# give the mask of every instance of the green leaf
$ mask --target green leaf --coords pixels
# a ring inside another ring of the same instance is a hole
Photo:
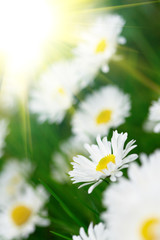
[[[66,213],[81,227],[82,225],[86,230],[86,226],[83,224],[84,223],[80,221],[70,210],[66,205],[58,196],[48,185],[41,180],[40,181],[43,185],[50,193],[59,203]]]
[[[51,231],[51,233],[64,239],[71,240],[73,239],[68,237],[67,237],[61,234]]]

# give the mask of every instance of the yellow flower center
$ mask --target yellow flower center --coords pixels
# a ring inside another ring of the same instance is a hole
[[[62,95],[66,94],[65,93],[64,89],[61,87],[59,89],[58,87],[58,92]]]
[[[107,165],[111,162],[115,164],[115,156],[112,154],[110,154],[106,156],[101,159],[96,167],[96,171],[99,171],[104,172],[101,170],[108,169]]]
[[[99,126],[99,124],[104,124],[110,121],[111,119],[112,111],[110,110],[102,110],[98,115],[96,118],[96,122]]]
[[[31,209],[23,205],[20,205],[16,207],[12,210],[11,215],[11,217],[13,221],[16,224],[14,225],[20,226],[24,224],[28,221],[30,217],[32,212]]]
[[[141,232],[142,240],[159,240],[160,238],[160,231],[158,234],[158,230],[160,227],[160,220],[156,218],[151,218],[149,219],[143,223],[142,227],[141,228]]]
[[[96,54],[102,53],[106,50],[107,44],[106,40],[104,39],[102,39],[97,45],[95,51]]]

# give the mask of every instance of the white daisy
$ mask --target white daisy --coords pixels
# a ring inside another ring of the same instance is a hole
[[[103,72],[107,72],[109,70],[108,63],[111,58],[115,55],[117,49],[117,45],[119,44],[123,44],[126,42],[125,38],[120,36],[123,27],[125,23],[125,22],[121,16],[111,14],[113,15],[108,15],[97,18],[90,28],[89,28],[79,36],[79,37],[81,41],[77,48],[73,50],[75,55],[83,65],[88,67],[88,72],[92,75],[96,74],[97,71],[101,68]]]
[[[53,64],[41,78],[34,90],[32,91],[30,105],[30,109],[32,113],[38,114],[38,119],[41,123],[47,120],[51,123],[55,122],[59,122],[63,120],[66,111],[72,106],[74,99],[74,95],[77,93],[79,85],[78,84],[79,75],[77,73],[77,67],[75,67],[74,62],[70,61],[64,61]]]
[[[95,92],[87,97],[85,101],[81,103],[79,108],[73,117],[72,124],[73,133],[80,137],[86,141],[88,141],[91,137],[95,137],[99,134],[103,135],[107,134],[110,128],[115,128],[124,123],[126,117],[128,117],[131,106],[129,96],[125,94],[118,88],[114,86],[106,86]]]
[[[149,112],[148,121],[146,122],[144,127],[146,130],[153,131],[156,133],[159,133],[160,131],[160,99],[159,97],[158,101],[153,101],[151,107],[150,105]]]
[[[85,182],[79,187],[82,187],[86,185],[93,184],[89,189],[87,193],[91,193],[95,187],[103,181],[106,177],[110,177],[110,181],[116,181],[116,178],[122,176],[122,172],[121,169],[128,167],[128,163],[135,160],[138,157],[137,154],[133,154],[127,155],[130,151],[136,147],[136,145],[132,145],[136,142],[132,140],[124,147],[125,142],[127,138],[127,133],[118,134],[118,132],[114,131],[110,143],[105,136],[102,140],[98,135],[97,140],[97,145],[91,145],[86,144],[85,146],[90,154],[90,159],[87,158],[81,155],[73,158],[74,162],[72,162],[73,170],[69,172],[69,174],[73,182],[74,183]]]
[[[42,186],[39,186],[35,189],[28,185],[26,185],[24,190],[20,192],[21,191],[17,192],[16,198],[12,201],[6,202],[0,212],[0,238],[3,239],[7,240],[27,238],[30,234],[34,232],[35,230],[36,225],[43,226],[47,226],[49,223],[48,219],[46,218],[47,214],[46,212],[43,212],[43,208],[48,199],[48,195],[47,194]]]
[[[107,240],[108,238],[108,232],[104,224],[102,223],[100,223],[96,225],[93,228],[93,223],[90,223],[88,230],[88,234],[86,234],[84,228],[80,228],[80,231],[79,236],[73,236],[72,239],[75,240]]]
[[[5,119],[1,119],[0,122],[0,157],[2,157],[4,153],[4,148],[6,144],[5,141],[5,139],[9,132],[8,130],[8,126],[9,122]]]
[[[28,160],[25,160],[21,162],[16,159],[9,159],[3,168],[0,174],[0,190],[1,194],[5,196],[9,199],[10,199],[14,198],[17,191],[24,185],[25,181],[29,175],[30,175],[33,170],[34,167],[32,165]],[[0,204],[7,199],[1,197],[0,200]]]
[[[138,164],[131,164],[129,171],[129,180],[122,178],[120,182],[116,184],[111,185],[105,192],[103,201],[105,206],[107,207],[107,211],[102,216],[103,219],[107,224],[109,232],[109,239],[112,240],[160,240],[160,209],[159,205],[160,199],[160,189],[159,185],[160,179],[159,171],[160,167],[160,150],[159,150],[152,154],[148,157],[143,154],[141,158],[142,164],[140,167]]]
[[[57,152],[53,154],[52,159],[52,164],[51,168],[52,174],[52,178],[61,183],[67,182],[69,179],[68,175],[68,171],[71,170],[71,166],[70,163],[73,157],[74,156],[79,153],[84,154],[85,154],[84,147],[83,149],[83,144],[80,139],[79,140],[76,136],[72,136],[66,141],[61,144],[60,148],[61,152]]]

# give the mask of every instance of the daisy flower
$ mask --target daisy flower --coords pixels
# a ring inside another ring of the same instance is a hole
[[[127,133],[120,133],[120,134],[116,131],[114,131],[110,143],[105,136],[102,140],[98,135],[97,140],[97,145],[92,145],[86,144],[85,146],[90,155],[90,159],[87,158],[81,155],[73,158],[74,162],[72,162],[73,170],[69,172],[71,179],[74,183],[84,182],[85,183],[79,186],[82,187],[86,185],[93,184],[89,189],[87,193],[91,193],[95,187],[101,183],[106,177],[110,177],[110,181],[116,181],[116,178],[122,176],[122,169],[128,167],[128,163],[135,160],[138,157],[137,154],[132,154],[128,155],[129,152],[136,147],[134,139],[132,140],[124,147],[125,142],[127,138]]]
[[[128,117],[131,106],[130,99],[128,95],[123,93],[120,89],[114,86],[107,86],[102,88],[90,95],[81,103],[79,108],[73,117],[72,124],[72,129],[74,134],[87,141],[91,138],[95,138],[99,134],[104,135],[108,133],[111,128],[115,128],[124,123],[126,117]]]
[[[0,184],[1,188],[0,190],[1,194],[5,196],[10,199],[14,198],[15,195],[18,190],[24,185],[25,181],[31,173],[33,171],[33,167],[29,161],[27,160],[25,160],[21,162],[16,159],[9,159],[3,168],[0,174]],[[0,200],[0,205],[3,201],[4,200],[5,202],[5,199],[1,197]]]
[[[98,225],[93,226],[93,223],[90,223],[88,230],[88,236],[85,232],[84,228],[80,228],[80,231],[79,236],[73,236],[72,239],[75,240],[106,240],[108,239],[107,235],[108,237],[108,232],[104,224],[102,223],[96,224]]]
[[[75,155],[78,153],[85,154],[82,141],[77,137],[76,136],[72,136],[66,141],[61,144],[60,148],[61,152],[55,152],[52,157],[51,173],[52,177],[52,178],[61,183],[64,183],[68,181],[69,179],[67,172],[72,169],[71,168],[70,162],[74,155]]]
[[[129,174],[129,180],[122,177],[119,183],[111,185],[104,194],[103,203],[107,208],[107,212],[103,213],[102,218],[107,224],[109,233],[109,239],[112,240],[159,240],[160,238],[160,206],[159,208],[160,196],[159,186],[160,178],[159,172],[160,166],[160,149],[151,154],[148,158],[145,154],[141,155],[141,159],[142,165],[140,166],[134,162],[130,166],[128,176]]]
[[[78,90],[78,81],[79,77],[77,73],[77,69],[72,61],[66,61],[62,62],[59,62],[52,65],[41,78],[34,90],[32,91],[30,103],[30,109],[32,113],[38,114],[38,118],[39,122],[43,122],[47,120],[51,123],[56,122],[60,123],[63,119],[67,110],[72,106],[74,100],[74,96]]]
[[[115,55],[117,49],[117,45],[120,44],[124,44],[126,41],[124,37],[120,36],[121,33],[125,22],[122,17],[118,15],[111,14],[109,15],[108,15],[97,18],[95,22],[84,32],[79,37],[81,40],[81,42],[75,50],[74,48],[74,54],[85,67],[85,64],[88,68],[88,71],[92,74],[90,75],[96,74],[96,73],[100,68],[103,72],[107,72],[109,70],[108,63],[111,58]]]
[[[159,133],[160,131],[160,99],[159,97],[158,101],[153,101],[152,105],[150,106],[149,111],[148,121],[146,122],[144,127],[146,130],[153,131],[156,133]]]
[[[4,148],[6,144],[5,143],[5,139],[8,134],[9,130],[8,132],[8,126],[9,122],[5,119],[1,119],[0,122],[0,157],[2,157],[4,153]]]
[[[27,238],[30,234],[34,232],[35,230],[36,225],[42,226],[46,226],[49,225],[49,222],[47,218],[46,219],[47,213],[43,212],[43,208],[46,203],[48,199],[48,196],[42,186],[39,186],[35,189],[28,185],[26,185],[24,190],[17,193],[16,198],[12,201],[6,202],[0,212],[0,238],[3,239],[7,240]]]

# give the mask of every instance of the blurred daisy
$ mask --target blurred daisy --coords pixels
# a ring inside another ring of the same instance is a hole
[[[129,180],[122,178],[120,182],[116,184],[111,185],[104,194],[103,204],[107,207],[107,211],[102,216],[103,219],[107,224],[109,232],[109,239],[114,240],[159,240],[160,238],[160,206],[159,208],[160,196],[159,186],[160,178],[159,172],[160,166],[160,150],[159,150],[152,154],[148,157],[143,154],[141,158],[142,165],[138,167],[138,164],[131,164],[129,171]]]
[[[95,137],[99,134],[103,135],[107,134],[110,128],[115,128],[124,123],[126,117],[128,117],[131,106],[129,96],[125,94],[118,88],[114,86],[107,86],[102,88],[86,98],[85,102],[82,102],[78,110],[73,117],[72,124],[73,133],[80,137],[86,141],[88,141],[91,137]]]
[[[74,96],[77,92],[79,87],[78,82],[79,76],[75,67],[74,62],[68,61],[64,62],[59,62],[52,65],[48,70],[41,78],[34,90],[32,91],[30,105],[30,109],[32,113],[38,114],[38,119],[41,123],[47,120],[51,123],[56,122],[61,122],[63,119],[67,110],[72,106],[74,100]]]
[[[27,160],[25,160],[21,162],[16,159],[10,159],[5,165],[2,170],[0,174],[0,187],[1,185],[0,191],[3,196],[6,196],[6,198],[10,199],[14,198],[15,195],[20,188],[22,188],[27,178],[31,173],[33,171],[33,167],[31,163]],[[6,199],[1,197],[0,200],[0,204],[3,203],[3,199],[5,201]]]
[[[159,133],[160,131],[160,99],[159,97],[158,101],[153,101],[153,102],[149,109],[149,113],[148,120],[145,124],[144,128],[149,131],[154,131],[155,133]]]
[[[81,42],[79,45],[74,51],[75,56],[77,57],[82,64],[87,66],[89,71],[91,75],[96,74],[96,72],[100,69],[100,67],[103,72],[107,72],[109,70],[108,63],[111,58],[115,55],[117,49],[117,45],[119,44],[123,44],[126,42],[125,38],[120,36],[123,27],[125,23],[125,22],[121,16],[117,15],[112,15],[103,16],[96,19],[96,20],[89,29],[88,29],[80,35]]]
[[[35,230],[36,225],[43,226],[47,226],[49,223],[48,219],[46,218],[47,214],[46,212],[43,212],[43,208],[46,203],[48,199],[48,196],[42,186],[39,186],[35,189],[28,185],[26,185],[24,191],[22,192],[19,191],[16,196],[16,197],[13,201],[7,202],[6,203],[3,208],[0,212],[0,235],[1,239],[9,240],[16,239],[27,238],[30,234],[34,232]]]
[[[122,133],[120,134],[116,131],[114,131],[112,136],[111,141],[112,142],[108,141],[106,137],[102,139],[98,136],[97,139],[97,145],[91,145],[86,144],[85,146],[90,155],[90,159],[87,158],[81,155],[73,158],[74,162],[72,162],[73,170],[69,172],[71,179],[74,183],[85,182],[80,187],[87,185],[92,184],[87,193],[91,193],[95,187],[101,183],[106,177],[110,177],[110,181],[116,181],[116,178],[122,176],[122,169],[128,167],[128,163],[135,160],[138,157],[137,154],[133,154],[127,155],[130,151],[136,147],[134,139],[132,140],[124,147],[125,142],[127,138],[127,133]]]
[[[85,151],[83,147],[83,143],[77,138],[79,137],[73,136],[66,141],[61,144],[60,148],[61,152],[57,152],[53,154],[52,159],[51,172],[52,178],[61,183],[65,183],[65,182],[69,181],[68,172],[70,169],[71,171],[71,167],[70,163],[73,157],[74,156],[79,153],[84,154],[85,154]]]
[[[9,130],[8,132],[8,124],[9,122],[5,119],[1,119],[0,122],[0,157],[2,157],[4,153],[4,148],[6,144],[5,143],[5,139],[8,134]]]
[[[107,235],[108,237],[108,232],[104,224],[102,223],[100,223],[96,225],[93,228],[93,224],[92,222],[89,226],[88,231],[88,236],[85,232],[84,228],[80,228],[80,231],[79,236],[73,236],[72,239],[75,240],[106,240],[108,239]]]
[[[64,153],[57,152],[53,154],[52,158],[51,171],[51,175],[53,179],[60,183],[64,183],[68,181],[68,177],[67,174],[70,169],[70,167],[69,163],[66,158],[63,154]]]

